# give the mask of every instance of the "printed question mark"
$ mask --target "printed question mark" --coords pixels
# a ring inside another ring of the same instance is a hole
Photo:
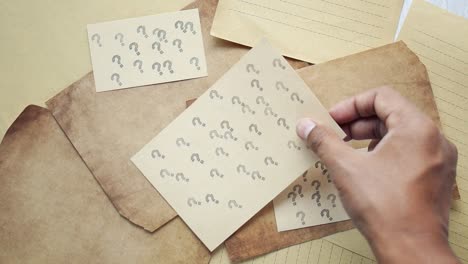
[[[231,131],[227,131],[224,133],[224,137],[227,141],[227,139],[231,139],[235,141],[239,140],[235,137],[233,135]]]
[[[274,113],[272,108],[270,107],[266,107],[264,111],[264,114],[267,116],[271,115],[275,117],[279,116],[275,113]]]
[[[195,35],[196,33],[196,31],[194,31],[194,24],[191,22],[187,22],[185,23],[185,27],[183,31],[185,33],[186,33],[188,28],[190,28],[190,31],[193,32],[191,33]]]
[[[242,208],[242,205],[240,205],[234,200],[230,200],[228,203],[229,208],[232,209],[233,207]]]
[[[286,124],[286,122],[285,118],[279,118],[277,122],[278,126],[282,126],[286,128],[288,131],[290,127]]]
[[[255,124],[251,124],[249,127],[249,131],[251,132],[255,132],[256,134],[260,136],[261,135],[263,135],[261,134],[263,133],[258,130],[258,126]]]
[[[217,205],[219,202],[219,201],[215,199],[213,194],[207,194],[205,197],[205,201],[208,203],[211,201],[216,203]],[[212,199],[209,199],[210,198]]]
[[[223,148],[219,147],[217,147],[215,152],[217,156],[224,155],[224,156],[229,157],[229,153],[226,153]]]
[[[213,91],[210,91],[209,95],[211,99],[214,99],[215,97],[219,99],[223,99],[223,96],[218,93],[219,92],[215,90],[211,90]]]
[[[190,143],[186,142],[183,138],[177,138],[176,143],[176,144],[178,147],[185,146],[190,146]]]
[[[227,120],[223,120],[220,124],[221,128],[224,129],[228,129],[232,132],[234,129],[232,128]]]
[[[151,154],[152,158],[155,159],[156,157],[156,156],[160,158],[165,159],[165,155],[161,154],[162,153],[158,150],[156,149],[152,151]]]
[[[120,75],[116,73],[115,73],[111,75],[111,81],[116,81],[120,87],[121,85],[122,87],[122,82],[120,82]]]
[[[253,171],[252,173],[252,177],[255,181],[255,178],[257,178],[264,181],[265,179],[265,178],[261,176],[260,172],[256,171]]]
[[[160,41],[163,41],[163,39],[166,44],[169,41],[166,38],[167,33],[166,32],[165,30],[159,29],[157,32],[157,36],[159,37]]]
[[[326,173],[328,173],[328,171],[325,166],[321,161],[317,161],[315,164],[315,168],[318,168],[319,164],[320,166],[322,171],[322,175],[328,174],[327,175],[327,179],[330,184],[332,182],[330,176],[331,175]]]
[[[96,33],[92,35],[91,40],[96,42],[100,48],[101,46],[102,48],[102,44],[100,43],[101,37],[99,34]]]
[[[258,151],[260,149],[254,145],[252,141],[249,141],[244,144],[246,145],[244,145],[246,150],[248,150],[253,149]]]
[[[163,66],[164,68],[168,68],[168,69],[172,75],[174,72],[172,68],[172,61],[168,60],[167,60],[163,62]]]
[[[256,103],[260,105],[260,104],[264,105],[268,107],[269,105],[270,104],[266,102],[263,96],[258,96],[256,99]]]
[[[306,182],[307,182],[307,171],[303,173],[302,178],[303,176],[303,181]]]
[[[182,173],[177,173],[176,176],[176,180],[178,181],[182,180],[186,182],[189,182],[189,179],[185,177],[186,176]]]
[[[278,58],[276,59],[274,59],[273,62],[273,67],[279,67],[284,70],[287,68],[283,65],[282,64],[280,59]]]
[[[272,157],[267,157],[264,159],[264,163],[268,166],[269,165],[273,165],[278,166],[278,162],[274,161]]]
[[[156,62],[152,64],[152,69],[155,70],[157,68],[158,73],[161,75],[163,75],[163,72],[161,70],[161,64],[158,62]]]
[[[335,201],[337,197],[336,196],[335,194],[330,194],[327,196],[327,200],[331,200],[332,204],[332,207],[336,207]]]
[[[177,47],[179,50],[179,52],[183,52],[183,50],[181,46],[182,44],[182,40],[178,39],[176,39],[172,42],[173,46],[177,46]]]
[[[302,104],[305,102],[301,99],[300,98],[298,94],[296,93],[292,93],[290,97],[293,102],[296,101],[301,103]]]
[[[302,186],[299,184],[298,184],[294,186],[293,189],[294,192],[298,192],[297,193],[301,198],[305,196],[302,194]]]
[[[291,192],[289,193],[288,194],[288,200],[290,197],[293,205],[294,206],[296,206],[297,203],[296,202],[297,194],[295,192]]]
[[[291,150],[291,148],[295,148],[297,150],[301,150],[301,147],[296,145],[296,144],[295,142],[291,140],[291,141],[288,142],[288,146]]]
[[[326,214],[326,216],[329,220],[330,221],[334,220],[332,219],[334,218],[330,217],[330,211],[327,209],[323,209],[320,214],[323,218]]]
[[[263,91],[263,89],[260,85],[260,84],[259,80],[255,79],[251,81],[251,87],[253,88],[257,88],[261,91]]]
[[[248,172],[245,166],[246,165],[239,164],[241,165],[238,165],[236,169],[238,173],[241,173],[242,170],[246,175],[250,175],[250,172]]]
[[[152,49],[155,50],[157,46],[157,50],[158,50],[160,54],[164,54],[164,52],[165,51],[161,50],[161,46],[160,42],[156,41],[152,44]]]
[[[210,172],[210,176],[213,177],[217,176],[221,178],[222,178],[225,176],[219,172],[218,169],[212,169]]]
[[[187,201],[188,206],[192,207],[192,205],[201,205],[201,202],[200,202],[196,200],[194,199],[196,198],[191,197],[193,198],[189,198]]]
[[[163,178],[167,177],[165,176],[170,177],[168,176],[173,177],[174,175],[174,174],[169,172],[167,169],[162,169],[160,172],[160,176]]]
[[[194,117],[192,120],[192,124],[195,126],[197,126],[197,124],[202,126],[203,127],[207,126],[205,125],[207,124],[203,123],[199,117]]]
[[[246,69],[247,73],[254,72],[254,73],[258,74],[261,72],[257,70],[256,70],[254,65],[252,64],[247,64]]]
[[[179,21],[181,20],[175,22],[175,28],[178,29],[184,30],[185,28],[184,29],[184,25],[183,21]]]
[[[121,45],[121,46],[125,46],[124,41],[123,43],[124,35],[121,33],[117,33],[114,38],[115,40],[119,40],[119,41]]]
[[[287,93],[289,90],[290,89],[286,87],[283,82],[279,81],[277,81],[275,87],[276,85],[277,90],[280,90],[281,89],[286,91]]]
[[[144,73],[143,68],[142,70],[143,62],[140,60],[135,60],[133,64],[134,67],[138,67],[138,68],[140,72],[140,73]]]
[[[121,62],[121,57],[119,55],[115,55],[112,57],[112,61],[113,63],[118,62],[116,63],[120,65],[120,68],[123,68],[124,66]]]
[[[146,27],[141,25],[137,28],[137,33],[142,33],[145,38],[148,38],[148,35],[146,33]]]
[[[297,219],[300,215],[301,219],[302,225],[305,225],[305,220],[304,222],[305,217],[305,213],[302,211],[300,211],[296,213],[296,217]]]
[[[137,56],[141,55],[140,54],[140,53],[138,49],[138,44],[136,42],[132,42],[129,46],[129,47],[130,50],[134,50]]]
[[[314,180],[311,185],[313,187],[315,187],[315,190],[318,191],[321,185],[320,181],[316,180]]]
[[[190,60],[190,64],[193,65],[193,63],[196,67],[198,71],[199,70],[201,69],[199,65],[199,59],[196,57],[192,57]]]
[[[199,154],[197,153],[193,153],[191,156],[191,161],[194,162],[196,161],[200,163],[200,164],[204,164],[204,160],[201,159]]]
[[[209,133],[210,138],[213,139],[216,137],[219,138],[223,138],[223,136],[218,133],[219,132],[215,130],[211,130]]]
[[[243,106],[242,104],[242,112],[244,113],[248,112],[254,115],[255,113],[255,111],[251,109],[249,105],[244,104]]]
[[[319,192],[320,191],[318,191],[314,193],[311,197],[312,200],[316,200],[317,206],[321,207],[319,206],[321,206],[320,200],[321,196]]]
[[[234,106],[236,103],[237,103],[241,105],[244,104],[239,100],[241,99],[237,96],[233,96],[235,97],[232,97],[231,101]]]

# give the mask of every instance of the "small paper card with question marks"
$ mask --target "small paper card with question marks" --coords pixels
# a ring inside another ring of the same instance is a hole
[[[198,9],[182,11],[122,20],[87,25],[96,89],[99,92],[181,80],[207,76],[207,68]]]
[[[278,231],[284,231],[319,225],[348,220],[349,218],[342,205],[338,195],[338,191],[331,180],[327,167],[320,161],[316,161],[313,167],[311,168],[294,182],[273,200],[274,204],[275,215]]]
[[[311,116],[333,127],[341,137],[345,135],[312,92],[287,62],[266,40],[262,41],[246,55],[184,112],[131,159],[134,163],[209,249],[213,250],[218,246],[317,161],[316,157],[296,134],[295,127],[297,120],[303,117]]]

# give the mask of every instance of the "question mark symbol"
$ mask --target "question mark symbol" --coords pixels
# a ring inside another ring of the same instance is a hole
[[[264,111],[264,113],[266,116],[271,115],[275,117],[279,116],[275,113],[274,113],[272,108],[270,107],[266,107]]]
[[[298,184],[294,186],[293,189],[294,192],[298,192],[297,193],[301,198],[305,196],[302,194],[302,186],[299,184]]]
[[[172,68],[172,61],[168,60],[167,60],[163,62],[163,66],[164,68],[168,68],[168,69],[172,75],[174,72]]]
[[[276,85],[277,90],[280,90],[281,89],[286,91],[287,93],[289,90],[290,89],[286,87],[283,82],[279,81],[277,81],[275,87]]]
[[[252,177],[255,181],[255,178],[257,178],[261,180],[265,181],[265,178],[261,176],[260,172],[256,171],[253,171],[252,173]]]
[[[318,180],[314,180],[311,185],[313,187],[315,187],[315,190],[318,191],[321,185],[321,184]]]
[[[269,105],[270,104],[266,102],[263,96],[258,96],[256,99],[256,103],[258,104],[262,104],[268,107]]]
[[[211,90],[213,91],[210,91],[209,95],[211,99],[214,99],[215,97],[219,99],[223,99],[223,96],[218,93],[219,92],[215,90]]]
[[[300,215],[301,217],[302,226],[303,225],[305,225],[305,220],[304,222],[305,217],[305,213],[302,211],[296,213],[296,217],[297,219]]]
[[[279,67],[284,70],[287,68],[283,65],[282,65],[281,61],[278,57],[277,59],[274,59],[273,61],[273,65],[276,69],[276,67]]]
[[[158,150],[156,149],[152,151],[151,154],[152,158],[155,159],[157,155],[158,158],[159,157],[163,159],[165,159],[165,155],[161,154],[162,153]]]
[[[288,142],[288,148],[295,148],[297,150],[301,150],[301,147],[296,145],[296,144],[295,142],[291,140],[291,141]]]
[[[320,200],[321,196],[319,192],[320,191],[318,191],[314,193],[311,197],[312,200],[316,200],[317,206],[321,207],[319,206],[321,206]]]
[[[226,153],[223,148],[219,147],[217,147],[215,152],[217,156],[223,155],[227,157],[229,156],[229,153]]]
[[[219,201],[215,199],[213,194],[207,194],[205,197],[205,201],[208,203],[211,201],[215,202],[217,205],[219,202]],[[210,198],[212,199],[209,199]]]
[[[190,60],[190,64],[193,65],[193,63],[196,67],[198,71],[199,70],[201,69],[199,65],[199,59],[196,57],[192,57]]]
[[[220,172],[216,169],[212,169],[210,172],[210,176],[213,177],[217,176],[221,178],[225,177],[224,176],[223,174],[219,173]]]
[[[132,42],[129,46],[129,47],[130,50],[134,50],[137,56],[141,55],[140,54],[140,53],[138,49],[138,44],[136,42]]]
[[[298,94],[296,93],[292,93],[290,97],[293,102],[296,101],[300,102],[302,104],[305,102],[301,99],[300,98]]]
[[[143,68],[142,70],[143,62],[141,60],[137,60],[135,61],[134,61],[133,65],[134,67],[138,67],[138,68],[140,72],[140,73],[144,73]]]
[[[161,64],[157,62],[156,62],[152,65],[152,69],[155,70],[157,68],[158,73],[161,75],[163,75],[163,72],[161,70]]]
[[[181,46],[182,44],[182,40],[178,39],[176,39],[172,42],[173,46],[177,46],[179,50],[179,52],[183,52],[183,50]]]
[[[180,147],[183,145],[184,146],[190,146],[190,143],[186,142],[183,138],[177,138],[176,143],[177,146]]]
[[[113,63],[118,62],[116,63],[120,65],[120,68],[123,68],[124,66],[121,62],[121,57],[119,55],[115,55],[112,57],[112,61]]]
[[[114,38],[115,40],[119,40],[119,41],[121,45],[121,46],[125,46],[124,41],[123,43],[124,35],[121,33],[117,33]]]
[[[228,203],[229,208],[231,208],[232,210],[233,207],[242,208],[242,205],[236,204],[238,203],[234,200],[230,200]]]
[[[190,28],[190,31],[193,32],[191,33],[195,35],[196,33],[196,31],[194,31],[194,26],[192,22],[188,22],[185,24],[185,28],[183,32],[186,33],[188,28]]]
[[[241,102],[239,97],[237,96],[233,96],[231,100],[232,104],[237,104],[235,103],[242,104],[242,102]]]
[[[323,209],[320,214],[323,218],[326,214],[326,216],[329,220],[330,221],[334,220],[332,219],[334,218],[330,217],[330,211],[327,209]]]
[[[206,125],[207,124],[203,123],[199,117],[194,117],[192,120],[192,124],[195,126],[197,126],[197,124],[202,126],[205,127]]]
[[[121,85],[122,87],[122,82],[120,82],[120,75],[116,73],[115,73],[111,75],[111,81],[116,81],[120,87]]]
[[[155,41],[152,45],[152,49],[154,50],[157,46],[157,50],[158,50],[160,54],[164,54],[164,51],[161,50],[161,44],[157,41]]]
[[[197,153],[195,153],[191,155],[191,161],[193,162],[197,161],[201,164],[204,164],[204,160],[201,159],[199,154]]]
[[[260,84],[259,80],[255,79],[251,81],[251,87],[253,88],[257,88],[261,91],[263,91],[263,89],[260,85]]]
[[[279,118],[277,122],[278,126],[281,126],[285,127],[288,131],[290,127],[286,124],[286,120],[283,118]]]
[[[95,33],[96,34],[93,34],[91,38],[92,42],[96,41],[95,42],[99,45],[97,46],[102,47],[102,44],[100,43],[101,37],[99,34]]]
[[[145,38],[148,38],[148,35],[146,33],[146,27],[141,25],[137,28],[137,33],[142,33]]]
[[[187,182],[191,181],[187,178],[185,176],[183,173],[177,173],[176,176],[176,180],[178,181],[182,180],[186,182]]]
[[[331,200],[332,204],[332,207],[336,207],[335,201],[337,197],[336,196],[335,194],[330,194],[327,196],[327,200]]]
[[[263,134],[258,130],[258,126],[255,124],[251,124],[249,127],[249,131],[252,132],[258,133],[256,134],[259,135],[259,136]]]
[[[249,142],[246,142],[244,146],[246,150],[248,150],[253,149],[258,151],[260,149],[254,145],[252,141],[247,141]]]
[[[196,200],[192,197],[187,200],[187,204],[191,207],[193,206],[191,205],[201,205],[201,202],[200,202]]]
[[[179,21],[181,20],[177,21],[176,20],[175,27],[177,29],[185,30],[184,29],[184,25],[183,21]]]
[[[239,164],[241,165],[238,165],[236,169],[238,173],[241,173],[241,169],[246,175],[250,175],[250,172],[248,172],[245,166],[246,165]]]
[[[294,192],[289,192],[287,198],[288,196],[288,200],[290,197],[293,205],[294,206],[296,206],[296,202],[297,194]]]
[[[268,166],[269,165],[273,165],[278,166],[278,163],[275,161],[274,161],[272,157],[267,157],[264,159],[264,163]]]
[[[162,169],[160,172],[160,176],[163,178],[165,178],[166,176],[170,177],[169,176],[173,177],[174,175],[175,174],[171,173],[166,169]]]
[[[168,41],[166,38],[167,33],[166,32],[165,30],[159,29],[158,28],[157,34],[161,42],[162,41],[164,40],[165,43],[169,42]]]
[[[223,120],[220,124],[221,128],[224,129],[228,129],[232,132],[234,129],[232,128],[227,120]]]
[[[247,74],[248,73],[253,72],[257,74],[261,73],[259,72],[261,71],[256,70],[254,65],[252,64],[248,64],[246,67]]]

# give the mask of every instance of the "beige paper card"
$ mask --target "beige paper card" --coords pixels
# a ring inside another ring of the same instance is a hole
[[[211,32],[213,36],[250,46],[256,43],[260,37],[267,35],[271,40],[273,44],[279,48],[283,55],[313,63],[319,63],[348,55],[393,42],[403,3],[403,0],[370,0],[366,1],[358,0],[220,0]]]
[[[468,194],[468,67],[468,20],[450,13],[422,0],[415,0],[400,34],[400,39],[405,41],[408,45],[419,57],[426,67],[428,72],[441,119],[442,126],[445,134],[458,148],[457,183],[464,199],[463,194]]]
[[[198,9],[188,10],[143,17],[93,24],[88,25],[88,35],[97,92],[161,83],[207,76],[207,69],[199,17]]]
[[[309,171],[299,178],[273,200],[274,204],[275,215],[278,232],[306,227],[348,220],[349,218],[342,205],[338,195],[338,191],[331,180],[330,175],[327,168],[321,161],[317,161]]]
[[[270,201],[317,161],[316,157],[301,141],[296,135],[295,126],[298,119],[305,116],[311,116],[324,123],[331,125],[340,136],[344,134],[305,83],[280,55],[264,40],[254,48],[209,89],[189,108],[131,159],[134,163],[177,212],[209,249],[213,250]]]

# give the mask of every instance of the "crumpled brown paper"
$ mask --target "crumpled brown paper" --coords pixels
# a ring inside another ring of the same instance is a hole
[[[209,76],[204,78],[101,93],[96,93],[92,73],[87,75],[48,101],[47,105],[110,199],[120,213],[134,223],[150,231],[155,230],[176,216],[173,210],[133,164],[129,159],[185,109],[185,100],[197,97],[207,89],[247,52],[247,48],[211,37],[209,33],[217,4],[216,0],[198,1],[186,8],[199,8],[205,46]],[[293,65],[305,66],[305,64],[297,62]]]
[[[210,257],[209,252],[184,223],[179,219],[175,219],[153,234],[131,224],[117,213],[100,187],[48,110],[35,106],[28,106],[8,131],[0,146],[0,263],[177,263],[181,264],[190,263],[208,264]]]
[[[328,108],[344,99],[369,89],[385,85],[390,85],[419,107],[424,112],[429,115],[440,127],[439,116],[426,69],[417,56],[402,42],[399,42],[364,52],[298,70],[300,75],[321,101],[324,106]],[[244,260],[292,245],[297,244],[351,228],[351,221],[347,221],[283,232],[277,232],[275,219],[271,203],[235,233],[225,243],[230,259],[235,262]],[[453,199],[459,199],[458,189],[454,186]],[[367,144],[355,144],[355,147],[363,147]]]

